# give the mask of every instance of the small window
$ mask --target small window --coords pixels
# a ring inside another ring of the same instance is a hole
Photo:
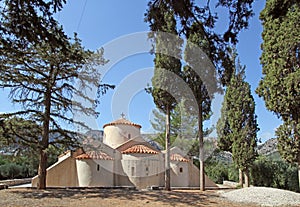
[[[131,167],[131,176],[134,176],[134,169],[135,171],[134,167]]]
[[[148,165],[145,170],[148,172],[149,170]]]
[[[100,171],[100,165],[98,163],[97,167],[97,171]]]
[[[131,139],[131,134],[128,134],[128,139]]]
[[[183,174],[183,168],[181,166],[179,170],[181,174],[182,172]]]

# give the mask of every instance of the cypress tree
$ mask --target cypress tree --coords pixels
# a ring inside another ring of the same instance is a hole
[[[211,102],[214,96],[214,93],[218,91],[218,86],[215,73],[217,73],[212,63],[210,58],[208,58],[209,52],[208,41],[204,32],[200,29],[198,24],[193,24],[188,31],[187,36],[187,43],[184,56],[185,60],[187,64],[184,68],[183,73],[183,77],[185,81],[188,85],[192,92],[194,103],[189,103],[187,108],[192,108],[197,115],[198,125],[199,155],[200,169],[200,190],[203,191],[205,190],[205,183],[204,160],[203,121],[209,118],[211,114]]]
[[[276,136],[278,139],[278,148],[280,153],[283,158],[290,162],[295,162],[300,166],[300,134],[299,130],[300,126],[300,23],[300,2],[296,0],[268,0],[260,15],[263,27],[263,32],[262,34],[263,42],[261,46],[262,49],[261,62],[263,68],[262,72],[263,76],[256,91],[259,96],[263,98],[267,109],[275,113],[277,117],[282,119],[283,123],[276,131]],[[299,169],[299,186],[300,184],[300,168]]]
[[[170,118],[170,114],[176,105],[177,104],[176,95],[178,91],[176,83],[180,76],[181,70],[181,64],[180,60],[182,41],[178,36],[176,29],[176,22],[174,17],[174,13],[170,10],[162,3],[156,10],[160,10],[152,17],[150,13],[147,18],[151,21],[151,31],[153,32],[148,35],[154,42],[155,54],[154,63],[155,67],[154,71],[154,75],[152,79],[152,86],[149,90],[157,107],[165,113],[166,124],[165,139],[165,147],[166,151],[165,158],[165,190],[171,190],[170,181]]]
[[[243,185],[243,175],[244,173],[246,186],[249,186],[249,169],[253,163],[257,155],[256,151],[257,141],[256,134],[258,130],[257,122],[255,112],[255,105],[253,97],[251,94],[250,85],[245,80],[245,67],[241,67],[239,60],[236,68],[237,72],[232,77],[225,93],[221,116],[217,124],[218,142],[220,148],[224,150],[232,152],[234,162],[239,169],[240,173],[240,184]]]

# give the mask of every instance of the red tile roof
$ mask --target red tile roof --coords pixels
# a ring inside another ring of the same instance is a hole
[[[182,156],[182,155],[175,153],[176,154],[171,154],[170,156],[170,160],[173,161],[185,162],[189,162],[190,161]]]
[[[117,150],[121,152],[133,146],[138,145],[142,145],[146,146],[150,148],[152,148],[152,146],[147,142],[143,140],[140,140],[143,138],[137,139],[139,138],[133,138],[135,139],[131,139],[125,142],[116,148]]]
[[[140,144],[139,145],[135,145],[123,151],[120,152],[123,154],[131,154],[135,153],[144,154],[158,154],[158,152],[157,151],[150,148],[144,145]]]
[[[114,158],[110,157],[110,156],[103,152],[91,151],[84,153],[76,157],[76,159],[82,160],[83,159],[92,159],[107,160],[114,160]]]
[[[131,122],[128,120],[124,118],[120,118],[120,119],[114,121],[106,124],[102,127],[105,128],[106,126],[119,125],[129,125],[134,126],[139,128],[143,127],[141,125]]]

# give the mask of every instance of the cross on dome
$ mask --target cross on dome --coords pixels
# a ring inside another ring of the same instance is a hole
[[[122,111],[121,116],[124,120],[125,119],[125,115]]]

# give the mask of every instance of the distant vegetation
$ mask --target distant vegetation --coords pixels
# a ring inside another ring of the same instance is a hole
[[[38,174],[37,173],[39,161],[38,158],[38,152],[34,152],[33,150],[28,149],[25,151],[13,154],[7,153],[3,153],[1,148],[0,147],[0,151],[2,154],[0,153],[0,180],[13,179],[25,178],[29,178],[33,177]],[[63,151],[60,149],[55,148],[50,146],[49,150],[51,153],[48,158],[47,167],[48,167],[57,161],[57,156]]]
[[[289,163],[281,158],[279,153],[277,149],[277,139],[271,139],[259,147],[260,155],[256,159],[250,169],[250,178],[251,176],[250,184],[256,186],[271,187],[300,192],[298,184],[298,171],[297,164],[293,164]],[[232,161],[232,159],[229,153],[222,152],[217,149],[206,161],[206,166],[205,170],[208,177],[217,183],[222,184],[224,180],[238,182],[239,179],[237,169]]]

